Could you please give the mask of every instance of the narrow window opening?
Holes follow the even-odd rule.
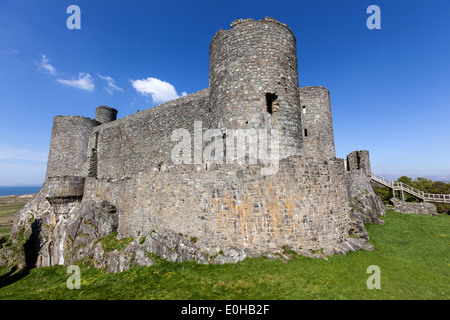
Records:
[[[361,170],[361,160],[359,152],[356,152],[356,163],[358,171],[360,168]]]
[[[304,129],[304,136],[307,137],[308,135],[307,129]]]
[[[269,114],[273,114],[274,109],[273,107],[274,103],[278,97],[276,94],[272,93],[266,93],[266,104],[267,110]]]
[[[302,114],[306,114],[306,106],[302,106]]]

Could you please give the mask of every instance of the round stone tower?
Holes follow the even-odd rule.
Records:
[[[232,23],[230,30],[219,30],[213,37],[210,47],[210,60],[209,79],[211,111],[211,128],[230,129],[278,129],[280,134],[280,157],[284,158],[291,155],[302,155],[302,133],[300,114],[299,88],[297,65],[296,39],[289,27],[271,18],[265,18],[258,21],[251,19],[237,20]]]
[[[316,86],[304,87],[300,88],[300,108],[303,133],[303,148],[305,156],[320,159],[327,159],[335,157],[335,148],[331,110],[330,101],[330,94],[327,88]]]
[[[94,127],[98,125],[97,121],[81,116],[58,116],[54,117],[47,168],[47,177],[68,176],[82,176],[82,169],[87,157],[87,148],[89,136]]]
[[[81,116],[55,116],[53,123],[47,167],[46,179],[47,191],[47,198],[54,199],[80,197],[83,195],[84,185],[85,178],[82,173],[83,167],[87,159],[87,148],[89,137],[94,127],[100,125],[97,121]]]
[[[117,113],[118,113],[116,109],[106,106],[98,106],[96,109],[95,120],[101,123],[102,124],[107,123],[113,121],[115,121],[117,117]]]

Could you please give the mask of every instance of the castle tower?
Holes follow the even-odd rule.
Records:
[[[304,87],[300,88],[300,108],[303,133],[303,147],[305,156],[320,159],[327,159],[335,157],[335,148],[331,110],[330,101],[330,92],[324,87],[312,86],[314,87]]]
[[[251,19],[237,20],[232,23],[230,30],[219,30],[214,36],[211,42],[210,49],[209,85],[210,89],[211,117],[211,128],[230,129],[278,129],[280,134],[280,157],[284,158],[291,155],[301,155],[302,133],[300,118],[296,43],[296,39],[289,27],[271,18],[265,18],[258,21]]]
[[[47,166],[46,181],[48,188],[48,198],[79,197],[83,195],[84,181],[82,170],[87,158],[87,148],[89,136],[95,126],[100,125],[97,121],[81,116],[56,116],[53,121],[53,125]]]
[[[96,109],[95,120],[101,123],[102,124],[107,123],[113,121],[115,121],[117,117],[117,113],[118,113],[116,109],[106,106],[101,105],[103,106],[98,106]]]
[[[357,150],[359,151],[354,151],[347,155],[346,162],[345,160],[346,166],[346,170],[348,171],[352,171],[361,170],[361,172],[364,172],[369,178],[371,175],[371,167],[370,162],[369,151],[365,150]]]

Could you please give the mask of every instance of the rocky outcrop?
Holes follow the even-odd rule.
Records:
[[[361,170],[348,171],[346,176],[347,186],[347,190],[349,197],[351,210],[350,214],[351,218],[351,233],[355,236],[362,239],[369,240],[369,236],[365,227],[366,222],[367,223],[385,224],[378,216],[386,216],[386,207],[379,196],[376,195],[371,185],[370,180],[366,173]]]

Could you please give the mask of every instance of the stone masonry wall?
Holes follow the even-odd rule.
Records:
[[[85,177],[67,176],[62,177],[49,177],[46,182],[46,190],[45,197],[49,198],[79,197],[81,199],[83,195],[84,189]]]
[[[166,165],[171,159],[171,151],[178,142],[171,142],[171,134],[178,129],[187,129],[193,137],[194,121],[201,121],[204,127],[209,127],[208,96],[208,89],[195,93],[166,103],[102,125],[95,128],[89,139],[87,160],[84,166],[84,175],[98,177],[102,179],[116,179],[129,176],[141,170],[161,165]]]
[[[239,166],[235,165],[212,166],[207,170],[195,165],[178,165],[168,166],[162,171],[147,170],[125,179],[114,181],[90,178],[86,178],[85,197],[82,201],[95,200],[106,200],[112,203],[118,208],[119,218],[119,233],[125,236],[135,236],[150,230],[171,230],[199,240],[197,244],[215,254],[220,250],[235,247],[243,247],[261,252],[279,249],[284,245],[297,248],[317,249],[334,245],[348,238],[349,220],[349,206],[344,177],[344,167],[341,159],[326,162],[296,157],[281,161],[278,173],[271,176],[262,176],[258,165]]]
[[[424,215],[429,214],[437,214],[437,209],[436,205],[426,202],[415,203],[411,202],[406,202],[393,198],[391,200],[394,206],[394,210],[398,212],[416,214],[420,214]]]

